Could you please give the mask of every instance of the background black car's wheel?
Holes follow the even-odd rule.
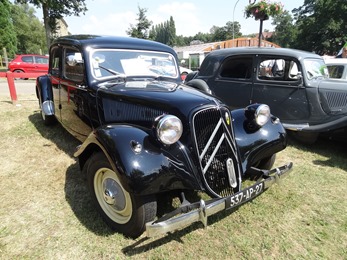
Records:
[[[317,141],[319,134],[317,133],[308,132],[296,131],[287,131],[289,135],[290,136],[301,143],[304,144],[310,145],[315,143]]]
[[[123,234],[128,237],[135,238],[141,235],[145,230],[145,224],[155,218],[157,210],[157,205],[156,200],[152,197],[137,197],[127,192],[122,185],[117,171],[113,170],[104,154],[99,152],[92,155],[84,166],[83,171],[87,177],[88,187],[91,193],[92,198],[95,204],[97,209],[107,224],[114,230]]]
[[[193,79],[185,83],[187,85],[202,91],[206,93],[210,94],[212,93],[210,89],[205,81],[200,79]]]
[[[257,165],[256,167],[260,169],[271,170],[273,166],[276,159],[276,154],[273,154],[272,156],[262,159]]]

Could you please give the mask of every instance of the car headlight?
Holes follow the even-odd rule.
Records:
[[[175,116],[171,115],[167,115],[163,117],[159,120],[159,121],[156,128],[157,134],[158,137],[161,142],[168,145],[172,144],[178,141],[180,138],[182,134],[183,130],[183,126],[181,120]]]
[[[269,106],[264,104],[262,104],[256,109],[255,114],[255,119],[256,123],[258,126],[262,126],[266,124],[269,120],[271,115]]]

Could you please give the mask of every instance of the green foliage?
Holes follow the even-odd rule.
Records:
[[[11,14],[15,32],[17,37],[17,54],[26,54],[30,53],[39,54],[43,54],[48,52],[45,39],[45,32],[43,24],[39,20],[35,15],[35,10],[27,4],[16,4],[12,5]]]
[[[47,47],[49,48],[51,40],[52,34],[56,29],[56,20],[64,17],[65,16],[69,16],[73,15],[78,16],[82,13],[84,15],[87,10],[87,6],[86,8],[85,0],[49,0],[51,1],[43,0],[16,0],[17,3],[25,4],[29,3],[39,8],[42,8],[43,14],[43,18],[45,27],[46,35]]]
[[[292,47],[315,52],[319,54],[335,54],[347,40],[347,27],[346,25],[347,21],[346,17],[347,11],[347,4],[346,0],[322,0],[318,1],[314,0],[305,0],[304,5],[297,9],[293,10],[296,20],[297,18],[296,25],[298,29],[298,34]]]
[[[228,21],[225,26],[221,27],[214,26],[210,29],[211,37],[211,41],[215,42],[216,41],[220,41],[229,40],[235,38],[241,37],[242,35],[241,31],[240,33],[241,26],[239,22],[234,22]],[[234,36],[233,34],[234,31]]]
[[[152,28],[149,32],[149,39],[166,44],[170,46],[175,46],[176,44],[176,37],[177,39],[176,32],[175,23],[172,16],[171,16],[169,21],[165,21],[165,22],[155,26],[152,26]]]
[[[291,15],[288,11],[284,11],[283,13],[275,17],[274,18],[272,23],[275,27],[275,31],[269,41],[273,42],[279,45],[279,46],[288,48],[294,45],[297,33],[297,29],[294,23],[293,17]]]
[[[141,8],[139,5],[138,7],[139,13],[137,14],[138,16],[137,21],[139,22],[135,25],[133,25],[131,24],[129,29],[126,32],[129,36],[138,38],[147,39],[149,38],[149,29],[152,24],[152,21],[149,21],[146,16],[147,9],[145,8]]]
[[[7,53],[8,57],[14,57],[15,54],[17,50],[17,40],[13,25],[11,18],[11,3],[7,0],[0,0],[0,55],[4,55],[3,50],[3,48],[6,48]]]

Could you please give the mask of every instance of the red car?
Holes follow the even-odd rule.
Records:
[[[17,55],[10,63],[9,61],[8,69],[12,72],[24,72],[29,73],[38,72],[47,73],[48,71],[48,65],[49,57],[47,56],[31,54],[24,54],[22,55]]]

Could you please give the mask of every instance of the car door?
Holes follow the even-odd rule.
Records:
[[[310,116],[310,109],[305,87],[302,78],[302,67],[299,61],[292,57],[288,57],[272,55],[257,55],[256,60],[256,71],[253,86],[251,99],[253,103],[264,103],[270,106],[272,114],[280,118],[284,122],[289,123],[293,122],[294,123],[307,122]]]
[[[212,91],[214,95],[218,97],[232,109],[244,107],[252,103],[251,98],[252,85],[253,77],[253,55],[244,55],[242,56],[230,56],[224,59],[218,71],[216,76],[208,80],[207,83]]]
[[[48,67],[48,57],[34,56],[34,65],[33,72],[43,73],[47,73]]]
[[[24,71],[24,72],[29,73],[35,72],[34,69],[34,57],[31,55],[26,55],[21,57],[22,62],[21,63],[21,69],[25,70]]]
[[[62,61],[62,73],[59,86],[59,110],[61,117],[61,123],[77,138],[82,141],[89,135],[92,129],[92,122],[90,108],[95,108],[95,99],[93,93],[87,86],[85,80],[85,66],[83,57],[81,52],[77,49],[69,47],[65,47],[62,52],[63,57]]]

